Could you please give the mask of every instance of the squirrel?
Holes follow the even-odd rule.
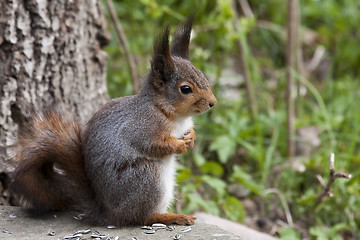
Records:
[[[21,200],[23,206],[35,213],[43,213],[68,209],[82,212],[91,224],[124,226],[135,225],[150,225],[154,223],[189,225],[194,223],[195,217],[167,212],[167,208],[173,199],[176,169],[176,155],[185,152],[194,145],[195,133],[193,126],[192,116],[206,112],[216,104],[216,99],[204,74],[189,61],[189,46],[193,20],[192,16],[176,28],[171,46],[169,42],[169,25],[159,34],[154,43],[154,49],[149,72],[139,93],[131,96],[122,97],[111,100],[96,112],[84,127],[74,117],[66,116],[63,112],[50,111],[34,114],[28,131],[20,134],[14,159],[17,165],[13,175],[12,189],[16,198]]]

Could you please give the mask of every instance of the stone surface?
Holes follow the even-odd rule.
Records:
[[[253,240],[275,240],[278,239],[267,234],[259,232],[255,230],[241,224],[234,222],[218,217],[214,216],[204,213],[196,213],[195,215],[197,218],[197,223],[213,224],[228,232],[232,233],[240,237],[240,239]]]
[[[192,239],[197,240],[240,240],[245,239],[228,232],[216,226],[203,223],[196,223],[192,227],[190,232],[182,233],[181,230],[186,227],[177,225],[173,231],[168,231],[164,229],[159,229],[153,234],[145,234],[143,229],[140,227],[133,227],[109,229],[105,227],[94,227],[86,224],[79,220],[74,219],[75,213],[56,213],[56,217],[52,215],[34,218],[17,207],[0,206],[0,239],[26,239],[51,240],[64,239],[64,236],[75,233],[80,230],[91,229],[91,232],[82,236],[81,239],[91,239],[91,233],[96,230],[109,237],[114,237],[118,236],[120,240],[124,239],[129,240],[135,239],[142,240],[149,240],[147,239],[159,240],[174,239],[175,234],[180,234],[181,236],[180,240]],[[54,236],[49,235],[50,232],[54,232]]]

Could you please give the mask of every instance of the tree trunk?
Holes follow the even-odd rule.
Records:
[[[108,98],[105,78],[106,71],[107,55],[102,49],[110,39],[105,31],[105,21],[100,3],[96,0],[58,0],[54,1],[40,0],[0,0],[0,142],[0,172],[10,173],[13,169],[9,160],[11,153],[9,146],[16,140],[17,135],[34,110],[51,109],[61,109],[72,112],[84,123]]]

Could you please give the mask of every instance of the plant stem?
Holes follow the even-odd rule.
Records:
[[[295,130],[294,123],[295,119],[294,100],[293,93],[292,89],[294,85],[294,77],[291,71],[297,69],[297,63],[296,65],[297,57],[298,33],[299,19],[298,4],[298,0],[288,0],[288,7],[287,22],[287,38],[286,61],[286,65],[287,70],[286,75],[287,82],[286,87],[286,91],[287,117],[287,131],[288,129],[287,144],[288,156],[291,160],[295,156],[296,148],[294,136],[295,136]]]
[[[245,83],[247,93],[247,97],[249,106],[249,110],[252,118],[253,120],[257,114],[257,104],[254,97],[253,89],[249,73],[248,65],[246,64],[245,47],[246,36],[244,34],[243,39],[243,40],[239,39],[235,41],[237,45],[239,50],[240,62],[240,67],[242,71]],[[238,18],[239,18],[238,14],[236,10],[236,1],[234,0],[233,5],[234,18],[233,19],[234,30],[239,33]],[[239,4],[241,5],[240,1]]]
[[[121,45],[124,50],[127,60],[129,67],[131,80],[133,88],[133,92],[136,93],[140,90],[140,85],[136,75],[136,71],[135,62],[133,57],[130,51],[129,45],[124,31],[117,15],[114,9],[114,6],[111,0],[107,0],[106,3],[107,3],[107,7],[111,17],[117,34]]]

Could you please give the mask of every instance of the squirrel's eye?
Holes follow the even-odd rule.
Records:
[[[182,86],[181,85],[180,89],[183,94],[187,94],[192,93],[192,90],[190,86],[186,85]]]

